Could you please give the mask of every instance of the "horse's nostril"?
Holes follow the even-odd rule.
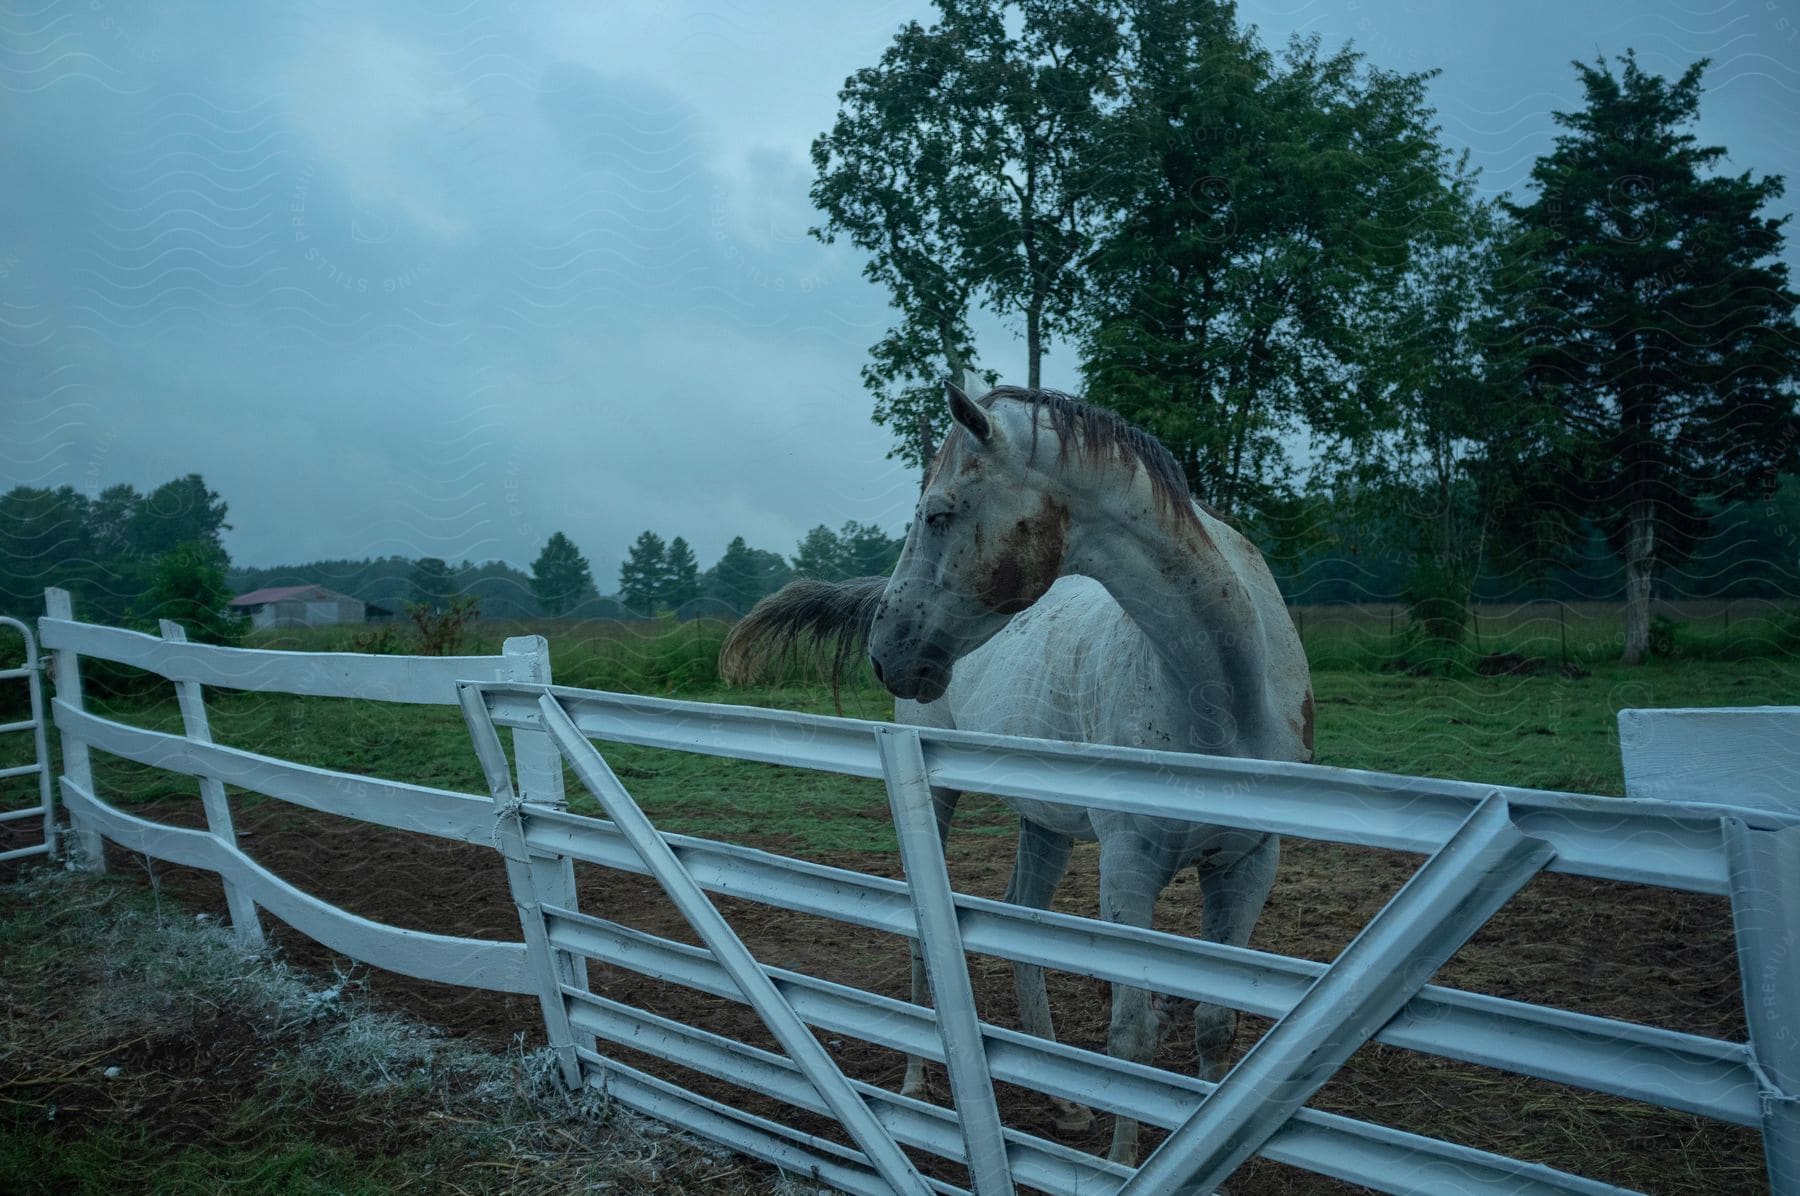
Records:
[[[875,679],[879,683],[884,683],[884,679],[883,670],[879,660],[872,657],[871,662]]]

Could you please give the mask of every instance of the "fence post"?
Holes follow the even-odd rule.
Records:
[[[72,649],[59,649],[52,654],[52,670],[55,686],[54,697],[79,710],[84,708],[78,656]],[[70,816],[80,866],[91,872],[102,873],[106,871],[103,837],[85,817],[71,809]],[[60,732],[64,772],[72,783],[97,798],[87,744],[66,732]],[[72,600],[67,590],[49,586],[45,591],[46,616],[54,619],[73,621]]]
[[[221,877],[233,929],[240,946],[247,950],[262,950],[265,942],[255,903],[231,881]],[[228,800],[222,780],[202,774],[199,779],[201,797],[209,831],[226,845],[235,849],[237,843]],[[193,741],[206,744],[213,743],[204,702],[203,687],[198,681],[178,681],[174,683],[186,736]],[[187,643],[184,627],[171,620],[163,619],[158,621],[162,639],[172,643]]]
[[[1800,1021],[1800,825],[1781,830],[1753,829],[1736,817],[1722,819],[1730,877],[1732,912],[1750,1049],[1760,1090],[1763,1142],[1771,1192],[1777,1196],[1800,1195],[1800,1036],[1794,1032]]]
[[[550,945],[542,898],[536,889],[534,859],[526,847],[522,814],[523,800],[514,788],[504,749],[480,691],[470,682],[460,682],[458,696],[465,722],[496,808],[495,844],[504,858],[510,890],[520,918],[529,963],[537,986],[548,1042],[557,1060],[564,1085],[572,1091],[581,1089],[584,1075],[562,985],[567,979],[556,962],[557,953]]]
[[[512,734],[519,800],[566,809],[562,756],[545,731],[517,727]],[[542,856],[531,853],[526,861],[536,901],[573,912],[578,910],[578,900],[573,862],[568,856]],[[552,681],[548,639],[539,635],[509,637],[503,644],[503,654],[509,663],[510,679],[521,683],[549,685]],[[550,948],[550,961],[559,982],[585,992],[590,990],[587,958],[572,952]],[[597,1048],[595,1036],[571,1029],[574,1045],[591,1051]]]

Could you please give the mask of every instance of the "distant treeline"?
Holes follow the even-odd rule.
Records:
[[[1406,549],[1415,532],[1405,512],[1364,509],[1336,516],[1325,502],[1325,517],[1287,540],[1264,536],[1262,546],[1283,594],[1294,605],[1406,602],[1408,579],[1419,563]],[[1661,569],[1655,594],[1664,599],[1800,598],[1800,479],[1787,478],[1768,499],[1733,503],[1717,508],[1707,533],[1683,563]],[[1474,601],[1507,603],[1538,599],[1618,602],[1625,598],[1625,568],[1616,549],[1592,522],[1586,522],[1580,540],[1556,558],[1512,561],[1493,551],[1485,552],[1470,595]]]
[[[502,561],[449,563],[435,558],[338,559],[264,568],[231,567],[221,543],[227,506],[197,475],[186,475],[143,495],[128,486],[112,486],[93,499],[70,488],[17,487],[0,496],[0,613],[28,619],[41,615],[43,587],[54,584],[74,591],[80,616],[119,625],[152,625],[157,616],[207,625],[232,596],[270,587],[316,584],[357,598],[400,620],[415,603],[443,611],[456,598],[474,598],[480,617],[498,619],[568,618],[735,617],[798,575],[833,580],[891,571],[903,541],[874,526],[849,521],[836,531],[822,525],[811,529],[788,556],[732,539],[721,558],[702,571],[684,539],[643,532],[628,550],[616,595],[598,594],[586,560],[563,533],[552,536],[529,573]],[[1418,565],[1408,554],[1413,526],[1403,511],[1324,498],[1312,503],[1291,528],[1261,529],[1262,547],[1288,602],[1302,606],[1405,601],[1407,580]],[[1709,521],[1711,529],[1679,569],[1666,569],[1659,580],[1659,597],[1684,599],[1800,597],[1800,480],[1790,478],[1767,499],[1724,505]],[[1537,598],[1617,602],[1623,595],[1624,567],[1601,531],[1589,525],[1585,541],[1556,560],[1510,561],[1490,552],[1474,586],[1478,601],[1513,602]]]

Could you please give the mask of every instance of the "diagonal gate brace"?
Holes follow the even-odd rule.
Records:
[[[1205,1099],[1192,1116],[1170,1135],[1120,1191],[1122,1196],[1213,1190],[1268,1140],[1364,1043],[1392,1018],[1487,920],[1556,854],[1548,842],[1526,835],[1513,823],[1504,796],[1493,792],[1354,939],[1285,1017],[1267,1032]]]
[[[580,731],[550,692],[539,698],[539,711],[545,731],[669,898],[849,1134],[885,1181],[898,1193],[925,1193],[930,1190],[922,1176],[796,1013],[661,837],[597,750]]]

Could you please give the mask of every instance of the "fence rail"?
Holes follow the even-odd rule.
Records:
[[[1361,1038],[1671,1108],[1763,1132],[1772,1192],[1800,1194],[1799,1068],[1780,1035],[1800,1017],[1800,811],[1763,784],[1754,805],[1606,798],[1324,768],[1008,738],[553,687],[542,639],[510,640],[502,656],[458,658],[329,657],[216,648],[77,623],[53,594],[43,640],[57,651],[55,721],[65,741],[64,799],[85,845],[109,839],[135,851],[219,873],[247,944],[259,907],[337,951],[411,976],[537,996],[566,1082],[602,1086],[619,1102],[851,1192],[963,1191],[958,1183],[922,1175],[909,1150],[948,1159],[980,1193],[1006,1193],[1014,1183],[1053,1192],[1171,1191],[1229,1174],[1249,1152],[1386,1192],[1607,1193],[1622,1189],[1541,1165],[1301,1105]],[[1426,864],[1342,957],[1330,965],[952,893],[927,833],[931,784],[1417,852]],[[1752,1041],[1737,1043],[1435,986],[1394,958],[1445,958],[1516,886],[1541,868],[1732,899]],[[500,850],[521,920],[519,942],[437,936],[368,921],[293,888],[234,844],[226,784],[328,813]],[[654,829],[593,742],[628,742],[886,779],[910,884]],[[1218,1085],[979,1021],[968,987],[964,953],[982,953],[1245,1010],[1277,1024]],[[490,789],[487,798],[309,767],[210,742],[200,686],[461,706]],[[712,909],[713,897],[728,897],[924,941],[935,1009],[758,962]],[[990,1083],[1013,1083],[1172,1131],[1169,1140],[1136,1171],[1001,1124]],[[625,1005],[590,990],[588,960],[753,1007],[785,1050],[780,1054]],[[152,669],[178,682],[184,734],[145,731],[83,710],[76,659],[83,654]],[[115,809],[94,789],[90,750],[196,778],[209,818],[205,831],[169,827]],[[576,863],[653,876],[707,945],[693,947],[581,911],[574,895]],[[814,1037],[817,1031],[948,1064],[956,1108],[939,1108],[845,1077]],[[844,1146],[609,1058],[614,1043],[844,1125],[856,1145]],[[565,760],[603,805],[605,820],[569,812],[560,785]]]

